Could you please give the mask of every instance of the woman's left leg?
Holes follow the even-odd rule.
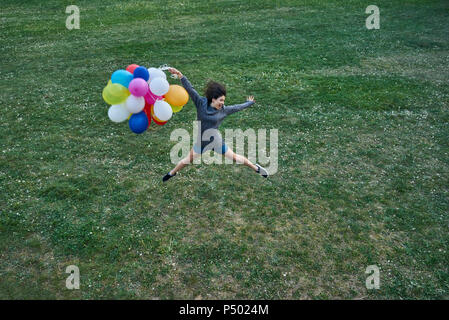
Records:
[[[235,160],[237,162],[242,163],[256,171],[258,170],[258,167],[255,165],[245,157],[241,155],[239,155],[235,153],[228,147],[227,150],[224,155],[228,158],[231,159]]]

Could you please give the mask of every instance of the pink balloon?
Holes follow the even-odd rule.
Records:
[[[153,105],[156,101],[157,100],[162,100],[163,98],[163,96],[159,96],[155,95],[150,91],[152,90],[148,90],[148,91],[144,97],[146,101],[149,105]]]
[[[149,87],[147,82],[144,79],[140,78],[135,78],[129,83],[129,87],[128,88],[131,94],[137,97],[141,97],[146,95],[149,91]]]

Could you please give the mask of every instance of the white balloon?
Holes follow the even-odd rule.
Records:
[[[163,78],[159,77],[154,79],[150,82],[150,89],[152,93],[156,95],[161,96],[167,93],[169,89],[169,84],[167,80]]]
[[[166,102],[162,100],[157,100],[154,104],[154,108],[153,110],[154,114],[158,119],[162,121],[166,121],[170,119],[172,116],[173,112],[171,106]]]
[[[143,110],[145,105],[145,101],[144,97],[137,97],[133,95],[131,95],[127,98],[126,103],[126,109],[131,113],[138,113]]]
[[[152,67],[148,69],[149,74],[149,78],[148,83],[149,83],[156,78],[162,77],[161,78],[165,79],[167,78],[166,74],[162,70],[155,68]]]
[[[125,107],[125,103],[118,105],[113,105],[109,108],[108,113],[110,120],[117,123],[122,122],[126,120],[130,114],[130,113]]]

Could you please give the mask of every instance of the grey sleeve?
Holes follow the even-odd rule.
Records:
[[[240,104],[228,106],[223,107],[226,114],[227,115],[231,114],[244,109],[254,104],[256,102],[252,101],[247,101],[247,102]]]
[[[201,97],[193,87],[190,82],[185,75],[181,78],[181,82],[183,86],[186,90],[196,106],[198,107],[201,103]]]

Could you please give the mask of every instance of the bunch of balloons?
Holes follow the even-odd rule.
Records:
[[[167,80],[166,75],[161,68],[146,68],[135,64],[131,64],[124,70],[118,70],[113,73],[107,85],[103,90],[102,95],[105,102],[111,105],[107,113],[111,121],[118,123],[128,120],[129,126],[132,132],[139,134],[147,130],[152,120],[158,125],[164,125],[171,118],[173,113],[179,112],[188,101],[189,97],[187,92],[182,86],[176,85],[170,85]]]

